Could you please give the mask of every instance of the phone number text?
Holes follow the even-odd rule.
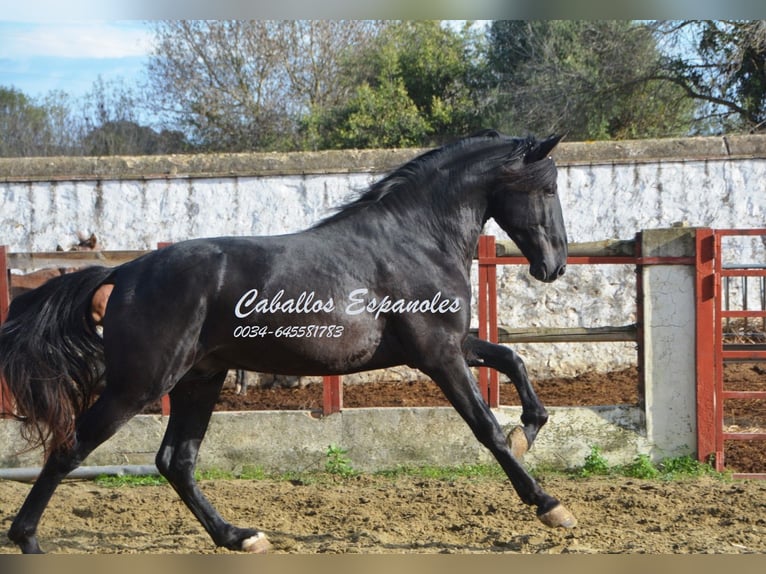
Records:
[[[247,325],[240,325],[234,328],[233,335],[236,338],[260,338],[269,336],[273,336],[279,338],[338,338],[342,336],[344,331],[344,325],[311,325],[289,326],[282,326],[275,328],[267,326]]]

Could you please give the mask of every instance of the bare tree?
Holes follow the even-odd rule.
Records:
[[[498,123],[511,131],[529,130],[540,134],[555,131],[566,132],[569,139],[596,139],[670,136],[686,133],[691,115],[691,104],[681,89],[662,81],[647,79],[655,70],[660,55],[650,28],[628,21],[495,21],[490,30],[489,61]]]
[[[180,127],[187,129],[192,141],[204,149],[233,151],[295,147],[297,117],[315,106],[334,102],[343,95],[337,78],[339,61],[346,51],[367,42],[382,24],[366,21],[259,21],[162,21],[155,25],[155,48],[148,67],[151,99],[155,112],[165,114]]]
[[[752,20],[730,21],[724,20],[706,21],[687,20],[654,22],[654,26],[668,56],[657,69],[654,77],[679,86],[689,98],[699,103],[696,131],[703,133],[735,131],[762,132],[766,127],[766,20]]]

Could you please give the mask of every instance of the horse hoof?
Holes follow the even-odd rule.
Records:
[[[510,432],[507,437],[507,442],[511,450],[513,457],[520,461],[529,449],[529,444],[522,426],[515,426]]]
[[[251,553],[265,553],[271,548],[271,544],[263,532],[260,532],[255,535],[248,538],[242,541],[241,546],[243,551]]]
[[[553,527],[572,528],[576,526],[577,521],[573,514],[561,504],[559,504],[549,511],[538,516],[538,517],[542,523],[549,527]]]

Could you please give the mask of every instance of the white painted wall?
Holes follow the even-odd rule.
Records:
[[[178,241],[192,237],[226,235],[271,235],[301,230],[333,212],[334,208],[380,176],[371,172],[291,175],[144,178],[121,175],[121,179],[100,178],[72,181],[65,172],[46,182],[20,176],[4,177],[0,166],[0,244],[8,244],[10,251],[46,251],[73,244],[77,232],[96,233],[104,249],[148,249],[163,241]],[[748,139],[749,144],[757,153],[739,157],[714,153],[704,160],[690,147],[683,148],[691,159],[676,157],[654,161],[632,150],[617,161],[604,156],[584,161],[563,144],[561,148],[559,188],[571,242],[581,242],[613,238],[628,239],[644,228],[670,227],[681,220],[691,226],[730,227],[762,227],[766,225],[766,139]],[[622,325],[635,322],[635,273],[630,266],[571,266],[566,276],[552,284],[542,285],[529,276],[526,269],[506,267],[499,271],[500,323],[512,326],[585,326]],[[636,363],[634,343],[517,345],[533,376],[568,375],[591,369],[608,370]],[[502,231],[491,221],[485,231],[504,238]],[[632,146],[639,150],[648,145],[644,142],[622,143],[620,149]],[[711,141],[702,139],[707,150]]]

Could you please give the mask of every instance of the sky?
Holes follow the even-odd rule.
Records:
[[[92,90],[94,82],[100,77],[105,81],[122,79],[127,86],[137,86],[145,74],[145,68],[152,46],[151,22],[139,20],[114,20],[100,21],[88,20],[67,22],[33,21],[0,21],[0,86],[14,88],[35,99],[39,99],[54,90],[61,90],[76,98],[81,97]]]
[[[0,20],[0,87],[13,87],[31,97],[38,98],[54,90],[62,90],[74,97],[80,97],[90,91],[99,76],[106,81],[121,78],[129,85],[135,85],[143,76],[146,62],[151,49],[152,35],[149,22],[135,20],[117,21],[61,21],[17,22]]]
[[[214,3],[198,0],[184,0],[182,10],[165,0],[134,0],[130,2],[111,0],[23,0],[0,0],[0,87],[13,87],[34,98],[39,98],[54,90],[62,90],[74,97],[80,97],[90,91],[99,76],[105,81],[122,78],[128,86],[137,85],[143,75],[152,40],[150,21],[134,18],[161,18],[294,17],[327,17],[326,10],[341,11],[333,17],[396,17],[474,19],[506,17],[521,18],[572,17],[591,18],[593,12],[599,17],[659,18],[666,17],[717,17],[725,7],[724,17],[764,17],[764,5],[754,9],[752,0],[647,0],[638,6],[648,9],[649,14],[604,12],[604,6],[616,6],[613,0],[583,0],[577,4],[579,12],[571,14],[571,1],[479,0],[424,0],[418,5],[420,12],[410,14],[412,3],[405,0],[390,0],[386,3],[370,0],[327,0],[323,4],[312,0],[281,0],[277,2],[254,2],[250,0],[220,0]],[[738,9],[741,2],[746,2],[752,13],[742,15]],[[541,12],[541,6],[564,7]],[[683,15],[669,9],[679,5]],[[438,10],[422,11],[438,3]],[[325,11],[321,14],[313,12],[319,5]],[[698,15],[688,14],[690,4]],[[383,10],[370,8],[383,5]],[[298,12],[285,15],[285,10]],[[258,13],[249,13],[256,7]]]

